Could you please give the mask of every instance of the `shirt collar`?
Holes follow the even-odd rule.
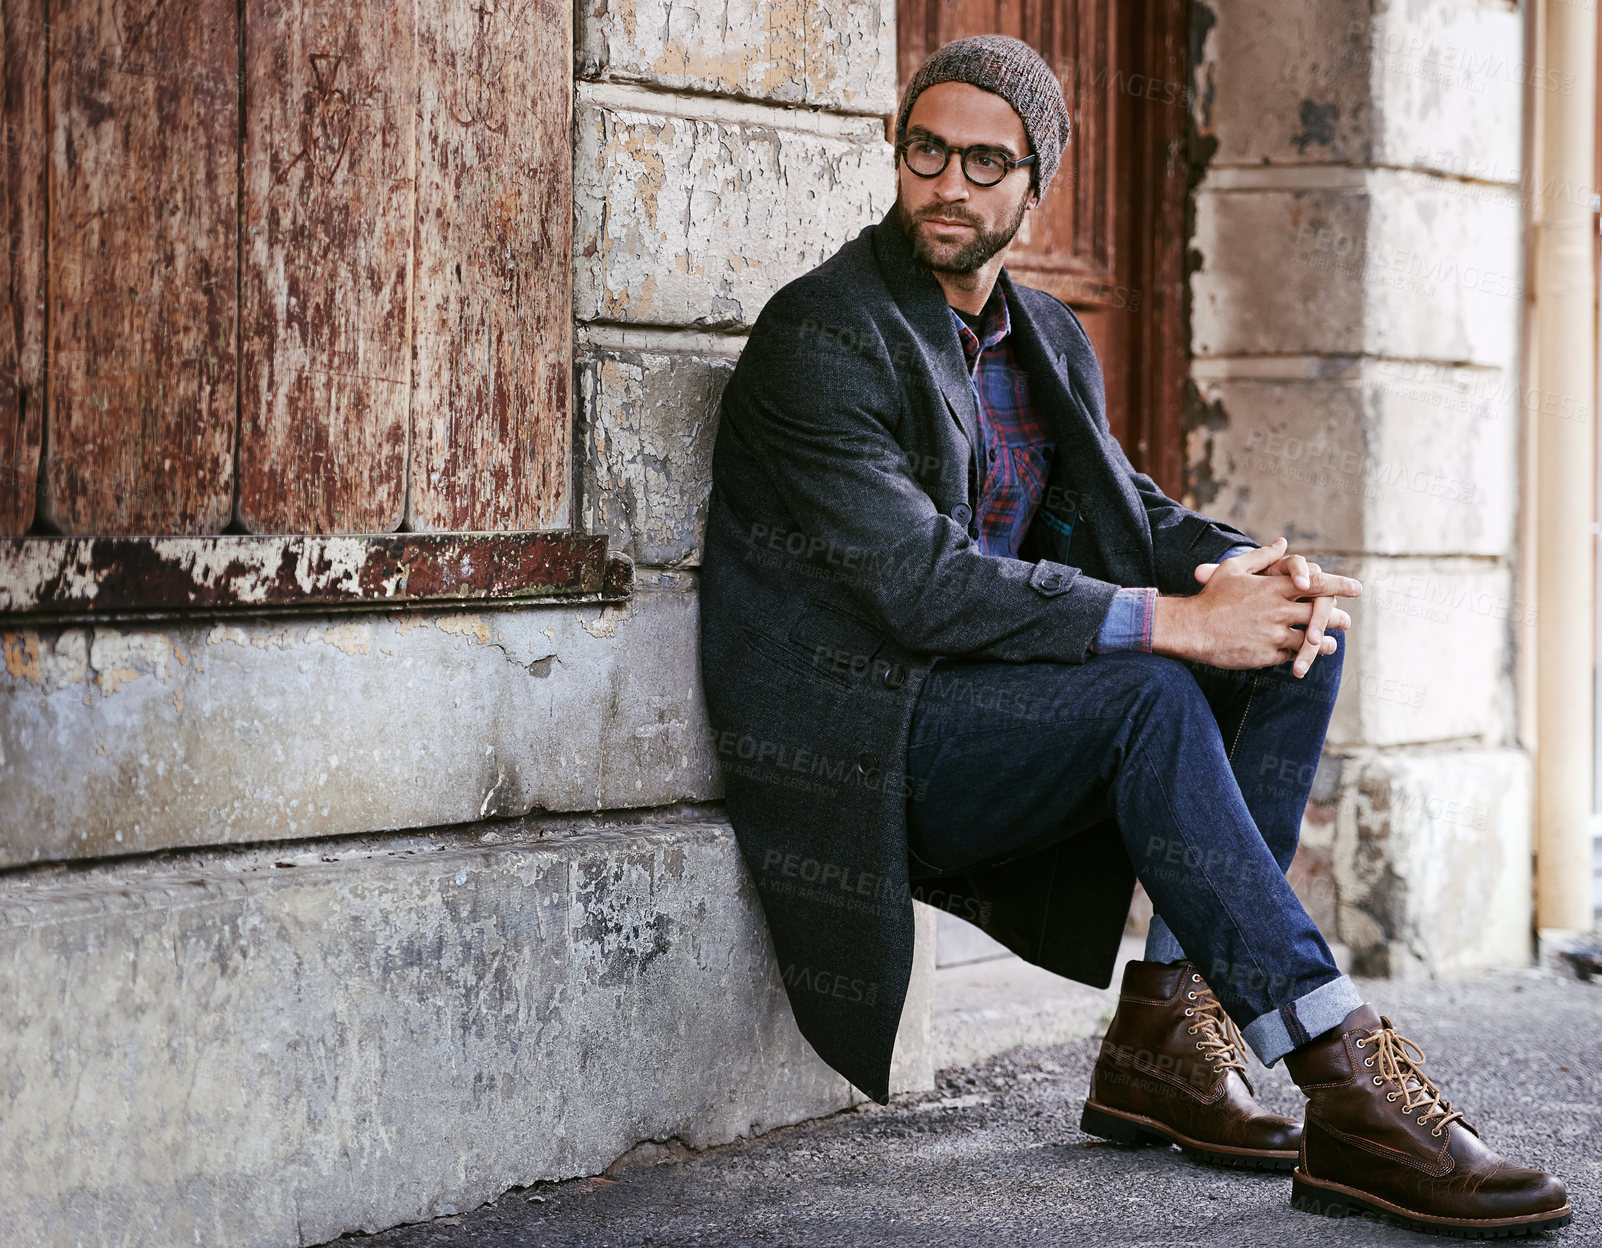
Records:
[[[1011,332],[1010,315],[1007,302],[998,284],[994,289],[983,310],[982,339],[974,333],[953,308],[948,308],[971,370],[980,353],[995,346]]]

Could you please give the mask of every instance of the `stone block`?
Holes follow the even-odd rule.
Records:
[[[1369,211],[1359,180],[1350,186],[1296,191],[1227,191],[1210,189],[1206,181],[1196,195],[1196,229],[1191,245],[1201,264],[1191,277],[1193,351],[1197,357],[1300,354],[1348,356],[1363,352],[1365,303],[1362,265]]]
[[[600,93],[582,93],[576,117],[575,186],[575,317],[582,322],[600,320],[639,325],[739,328],[751,325],[768,297],[785,283],[816,266],[867,225],[880,219],[895,199],[892,153],[879,120],[838,118],[695,100],[672,101],[683,114],[664,115],[660,97]]]
[[[1572,94],[1575,85],[1556,72],[1527,62],[1523,52],[1524,16],[1518,6],[1459,0],[1384,0],[1378,5],[1367,34],[1375,131],[1375,164],[1439,171],[1484,182],[1517,183],[1520,179],[1524,82],[1533,80],[1540,88]],[[1353,37],[1363,17],[1353,14]]]
[[[1210,161],[1214,166],[1307,163],[1368,163],[1373,145],[1374,118],[1369,78],[1370,9],[1365,0],[1312,0],[1289,9],[1273,0],[1217,0],[1196,10],[1211,19],[1196,72],[1199,85],[1192,107],[1198,133],[1217,142]]]
[[[792,0],[736,0],[720,9],[677,6],[646,0],[592,0],[578,7],[577,74],[582,78],[648,83],[660,87],[881,115],[894,112],[896,101],[894,6],[886,0],[836,0],[823,4]]]
[[[721,785],[709,747],[699,677],[697,603],[682,573],[640,589],[628,604],[342,615],[177,624],[38,628],[7,634],[7,649],[38,656],[0,674],[0,865],[451,824],[525,813],[649,806],[720,797]]]
[[[1198,381],[1206,415],[1187,434],[1191,481],[1200,507],[1267,542],[1284,533],[1295,549],[1352,553],[1509,555],[1517,506],[1517,406],[1512,381],[1499,371],[1392,362],[1316,360],[1227,362]]]
[[[587,532],[608,534],[613,545],[644,566],[698,566],[711,486],[711,458],[717,423],[717,405],[743,339],[735,339],[723,350],[689,351],[582,348],[577,363],[582,447],[580,505],[581,527]]]
[[[677,1138],[696,1149],[847,1107],[851,1089],[813,1053],[794,1024],[760,907],[727,824],[686,822],[589,831],[517,824],[367,842],[318,842],[297,850],[246,850],[7,877],[0,895],[0,1223],[7,1243],[47,1246],[202,1243],[240,1248],[291,1248],[468,1210],[517,1185],[597,1173],[641,1141]]]
[[[1001,957],[1012,956],[1007,948],[981,929],[954,914],[944,911],[936,911],[936,968],[941,969]]]
[[[1470,198],[1449,183],[1386,172],[1372,174],[1364,276],[1366,289],[1365,346],[1369,354],[1399,359],[1436,360],[1493,366],[1512,374],[1517,361],[1520,317],[1523,304],[1522,231],[1518,196],[1512,189]]]
[[[1227,189],[1227,178],[1198,192],[1195,246],[1202,264],[1192,277],[1194,349],[1198,356],[1279,355],[1369,355],[1495,367],[1511,373],[1516,358],[1523,283],[1520,267],[1521,236],[1517,193],[1506,188],[1477,198],[1456,193],[1440,181],[1386,171],[1353,172],[1351,186],[1299,190]]]
[[[1339,568],[1364,582],[1361,597],[1340,600],[1353,619],[1338,699],[1326,739],[1334,746],[1382,746],[1460,740],[1497,747],[1506,741],[1512,719],[1512,658],[1515,644],[1533,644],[1534,607],[1515,599],[1511,572],[1503,565],[1468,559],[1430,560],[1406,558],[1340,561]]]
[[[1345,759],[1333,847],[1340,938],[1351,947],[1354,969],[1362,975],[1424,977],[1527,964],[1531,954],[1531,767],[1523,751],[1505,750],[1363,752]]]
[[[1290,9],[1271,0],[1220,0],[1202,10],[1210,19],[1197,72],[1192,111],[1199,135],[1217,143],[1209,161],[1213,167],[1372,165],[1440,172],[1485,183],[1519,183],[1523,81],[1530,79],[1555,92],[1574,87],[1522,57],[1523,17],[1515,7],[1458,0],[1416,0],[1372,6],[1359,0],[1313,0]]]

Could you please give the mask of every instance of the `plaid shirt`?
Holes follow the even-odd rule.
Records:
[[[1010,317],[1005,298],[996,290],[985,307],[982,340],[953,308],[951,314],[964,354],[977,403],[981,441],[981,479],[976,520],[980,550],[987,555],[1015,558],[1037,508],[1056,448],[1043,421],[1036,415],[1030,398],[1027,374],[1018,364],[1012,347]],[[1118,591],[1090,650],[1097,653],[1123,649],[1151,651],[1156,588],[1126,587]],[[1048,515],[1047,519],[1068,537],[1072,530]],[[1253,547],[1236,546],[1221,556],[1227,558]]]

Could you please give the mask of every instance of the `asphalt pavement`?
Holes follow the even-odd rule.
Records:
[[[514,1190],[479,1210],[371,1235],[348,1235],[337,1243],[364,1248],[721,1248],[755,1244],[799,1248],[1118,1246],[1122,1248],[1329,1248],[1450,1243],[1364,1217],[1336,1220],[1290,1209],[1290,1177],[1208,1168],[1169,1148],[1108,1146],[1079,1132],[1078,1119],[1098,1041],[1088,1039],[1042,1048],[1017,1049],[972,1067],[942,1071],[935,1091],[863,1107],[696,1154],[673,1142],[641,1146],[600,1177]],[[1363,984],[1372,1002],[1429,1055],[1426,1068],[1492,1147],[1516,1161],[1552,1170],[1566,1181],[1575,1213],[1571,1227],[1520,1242],[1602,1248],[1602,979],[1587,983],[1532,969],[1463,981]],[[1281,1067],[1268,1071],[1252,1063],[1260,1099],[1280,1112],[1299,1113],[1302,1098]]]

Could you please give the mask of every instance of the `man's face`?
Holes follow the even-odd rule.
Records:
[[[919,259],[936,271],[967,274],[975,271],[1010,243],[1035,199],[1031,189],[1031,166],[1010,169],[998,184],[986,187],[974,185],[963,173],[960,156],[952,154],[944,171],[932,178],[918,177],[902,161],[898,165],[898,215]],[[906,125],[906,139],[933,138],[953,147],[993,146],[1016,160],[1030,153],[1022,120],[1002,97],[966,83],[942,83],[923,90],[915,101]]]

